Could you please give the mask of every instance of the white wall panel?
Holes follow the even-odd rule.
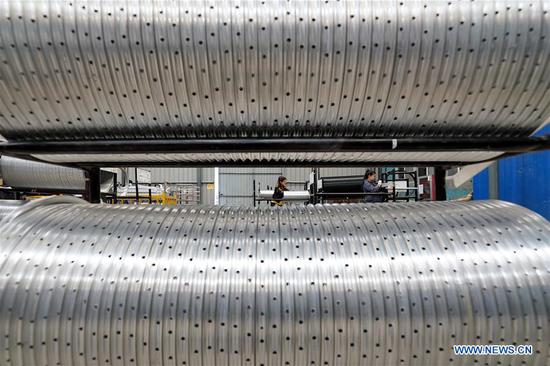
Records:
[[[343,167],[341,168],[321,168],[320,171],[320,176],[323,177],[341,176],[345,176],[364,175],[365,171],[369,168],[365,167],[366,168],[347,167]]]

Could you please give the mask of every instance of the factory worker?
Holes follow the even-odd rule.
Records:
[[[363,188],[364,193],[377,193],[375,192],[387,193],[387,189],[382,186],[382,180],[377,181],[377,173],[372,170],[367,170],[364,177]],[[385,202],[385,194],[369,194],[365,195],[364,202],[370,202],[368,203],[379,202]]]
[[[284,196],[284,191],[288,191],[287,185],[288,183],[287,179],[283,176],[279,176],[278,178],[277,185],[275,189],[272,197],[271,206],[283,206],[284,202],[282,199]]]

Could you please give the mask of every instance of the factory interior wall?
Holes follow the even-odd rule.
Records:
[[[550,151],[539,152],[524,154],[503,159],[498,161],[498,199],[515,203],[525,207],[538,213],[547,219],[550,219]],[[480,200],[489,198],[489,187],[490,181],[488,168],[476,175],[473,180],[474,187],[473,192],[474,199]],[[550,134],[550,125],[548,125],[543,129],[536,134],[539,136]]]
[[[309,176],[311,171],[311,167],[290,168],[292,167],[277,167],[275,168],[220,168],[220,204],[225,205],[237,205],[250,207],[254,205],[253,194],[253,181],[256,181],[256,189],[272,189],[276,184],[278,176],[283,175],[289,180],[289,190],[303,190],[305,181],[309,180]],[[363,175],[367,168],[347,167],[333,167],[329,168],[320,168],[319,173],[319,177],[340,176]],[[268,201],[264,201],[257,203],[260,205],[269,205]]]
[[[256,181],[257,189],[266,189],[275,185],[279,175],[284,175],[289,181],[289,189],[294,190],[304,190],[304,182],[308,180],[311,168],[307,167],[243,168],[232,167],[230,168],[220,168],[220,204],[231,205],[251,206],[254,204],[253,197],[253,181]],[[210,189],[214,179],[214,168],[167,168],[150,168],[152,182],[159,183],[163,182],[170,183],[192,183],[197,181],[198,175],[198,169],[202,169],[201,200],[203,204],[214,204],[214,190]],[[321,168],[319,172],[321,177],[336,176],[363,175],[367,168],[334,167],[332,168]]]
[[[478,200],[482,200],[489,199],[489,169],[487,168],[482,171],[473,177],[473,199]]]

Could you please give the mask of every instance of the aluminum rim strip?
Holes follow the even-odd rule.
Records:
[[[474,363],[546,365],[549,349],[550,224],[543,218],[519,206],[499,201],[477,201],[468,203],[360,204],[313,206],[272,209],[225,207],[174,208],[134,206],[113,207],[80,203],[38,203],[14,213],[0,225],[0,305],[1,363],[7,365],[215,365],[462,365]],[[536,352],[531,356],[506,356],[460,357],[452,355],[452,344],[515,344],[532,344]]]
[[[550,118],[549,2],[544,0],[402,1],[187,1],[159,0],[151,2],[132,1],[0,0],[0,133],[10,140],[134,138],[176,138],[242,136],[527,136]]]
[[[65,190],[76,191],[84,191],[85,187],[85,176],[83,170],[39,162],[15,158],[3,155],[0,159],[0,167],[1,175],[5,185],[13,188],[39,190],[56,190],[61,191]]]

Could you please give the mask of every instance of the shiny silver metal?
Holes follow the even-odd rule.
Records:
[[[526,136],[550,118],[550,33],[550,2],[545,0],[399,1],[379,0],[313,1],[182,0],[122,1],[76,0],[1,0],[0,5],[0,133],[10,140],[133,138],[175,138],[245,136]]]
[[[77,203],[66,204],[52,201],[31,202],[0,223],[0,364],[7,365],[433,365],[510,364],[547,365],[550,339],[549,316],[550,292],[550,225],[545,219],[521,207],[500,201],[404,203],[303,206],[262,209],[231,207],[195,207],[112,206]],[[480,344],[532,344],[535,352],[530,356],[454,356],[452,344]]]
[[[7,156],[0,156],[0,175],[2,178],[5,186],[9,186],[16,189],[41,190],[72,191],[84,191],[85,187],[85,178],[84,171],[79,169],[44,163],[15,158]]]
[[[27,203],[27,201],[15,200],[0,200],[0,221],[6,217],[13,211],[17,208],[20,207],[26,203]]]
[[[310,198],[310,193],[307,191],[285,191],[284,194],[283,198],[279,200],[286,201],[308,201]],[[274,191],[272,190],[260,190],[259,194],[259,198],[262,199],[272,199],[272,198]]]
[[[36,161],[15,158],[4,155],[0,157],[0,178],[2,178],[4,185],[20,191],[50,192],[61,193],[65,192],[70,193],[77,193],[85,191],[85,172],[81,169],[68,167]],[[113,181],[112,174],[102,169],[100,187],[102,192],[113,192]],[[120,170],[115,170],[120,174]]]
[[[256,161],[263,162],[296,163],[303,162],[304,164],[320,162],[328,163],[335,162],[359,163],[380,162],[454,162],[459,163],[463,162],[472,163],[497,158],[503,152],[487,151],[466,151],[460,152],[429,151],[425,152],[325,152],[319,153],[299,152],[291,153],[287,152],[275,153],[193,153],[159,154],[155,153],[143,154],[80,154],[76,153],[58,154],[34,154],[34,158],[53,163],[76,163],[80,164],[102,162],[106,165],[110,163],[134,163],[138,162],[159,163],[203,163],[212,165],[235,162],[249,162]]]

